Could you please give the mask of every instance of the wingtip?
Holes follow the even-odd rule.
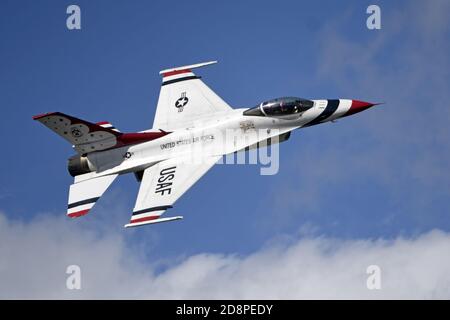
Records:
[[[87,209],[79,211],[75,212],[69,213],[66,215],[71,218],[76,218],[86,215],[90,210],[91,209]]]
[[[164,75],[173,73],[174,72],[180,72],[187,71],[191,72],[192,69],[194,69],[210,65],[218,63],[217,59],[212,61],[202,62],[200,63],[189,65],[182,66],[173,68],[165,69],[160,71],[159,74],[164,76]]]
[[[56,112],[47,112],[49,113],[45,113],[32,116],[33,120],[37,120],[44,117],[55,113]]]
[[[154,224],[159,223],[173,221],[183,219],[183,216],[173,216],[175,217],[171,217],[152,219],[147,221],[135,222],[134,223],[132,222],[129,223],[124,225],[125,228],[128,228],[141,226],[150,224]]]

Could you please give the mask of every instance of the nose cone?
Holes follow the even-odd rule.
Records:
[[[378,104],[373,103],[356,100],[352,100],[352,103],[350,108],[345,115],[346,116],[352,115],[359,112],[363,111],[372,107]]]

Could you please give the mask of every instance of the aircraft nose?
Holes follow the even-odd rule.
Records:
[[[351,106],[350,108],[345,115],[346,116],[352,115],[359,112],[363,111],[372,107],[373,106],[377,105],[376,103],[372,103],[358,100],[352,100]]]

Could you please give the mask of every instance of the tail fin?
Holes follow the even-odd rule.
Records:
[[[32,118],[40,122],[59,135],[74,146],[74,149],[81,154],[96,151],[108,149],[117,145],[117,138],[122,134],[114,129],[103,124],[96,124],[83,120],[58,112],[54,112],[35,116]]]

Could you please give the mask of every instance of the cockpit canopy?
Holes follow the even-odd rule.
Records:
[[[293,115],[300,114],[314,106],[314,102],[310,100],[294,97],[283,97],[264,102],[257,106],[253,108],[247,110],[242,114],[250,116],[259,116],[280,117]]]

